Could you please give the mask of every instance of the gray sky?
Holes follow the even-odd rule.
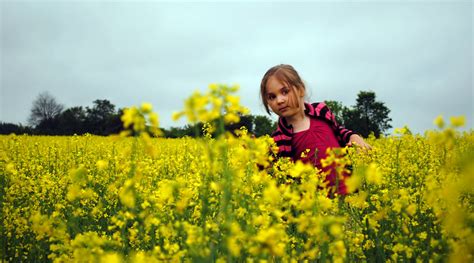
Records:
[[[171,121],[171,113],[182,109],[184,100],[197,89],[205,92],[209,83],[240,84],[241,102],[255,114],[265,114],[259,95],[260,80],[267,69],[276,64],[284,63],[293,65],[307,84],[311,101],[336,100],[347,106],[353,106],[359,90],[371,90],[391,109],[392,127],[407,125],[417,133],[434,127],[432,120],[441,113],[445,116],[466,115],[468,128],[473,128],[473,52],[473,4],[469,1],[455,1],[311,2],[231,2],[219,3],[215,2],[97,1],[0,1],[1,65],[0,121],[26,124],[33,99],[41,92],[48,91],[67,107],[78,106],[91,106],[95,99],[108,99],[118,107],[137,105],[147,101],[153,104],[163,127],[179,126],[185,123]]]

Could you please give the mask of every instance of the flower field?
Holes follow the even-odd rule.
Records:
[[[169,139],[149,137],[150,133],[159,133],[157,116],[151,112],[151,106],[146,104],[139,108],[132,108],[126,111],[123,118],[127,131],[118,136],[102,137],[90,135],[63,137],[0,135],[0,203],[1,215],[0,238],[0,256],[3,261],[68,262],[159,262],[163,261],[222,262],[296,262],[303,261],[338,262],[431,261],[472,262],[474,251],[473,225],[474,133],[455,131],[463,122],[463,118],[452,118],[449,126],[441,119],[436,120],[439,128],[424,135],[413,135],[405,128],[396,130],[394,135],[368,141],[375,149],[365,152],[347,148],[333,151],[325,162],[336,165],[340,171],[351,166],[354,172],[347,183],[351,194],[344,196],[333,196],[325,186],[324,175],[312,167],[282,159],[276,161],[268,149],[276,148],[270,137],[253,138],[243,129],[233,135],[224,133],[217,137]],[[200,95],[188,100],[182,115],[197,113],[196,120],[208,119],[233,120],[243,111],[235,97],[229,97],[230,90],[209,97]],[[217,113],[209,105],[225,106],[227,114]]]

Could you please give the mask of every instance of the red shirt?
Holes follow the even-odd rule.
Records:
[[[300,160],[304,163],[311,163],[316,167],[324,172],[329,172],[325,179],[329,181],[329,186],[334,186],[336,182],[336,172],[332,165],[324,168],[321,165],[321,160],[327,157],[326,150],[329,148],[336,148],[340,146],[334,132],[326,121],[318,118],[310,118],[310,126],[308,130],[298,132],[294,133],[292,140],[292,145],[295,155],[293,156],[293,160]],[[343,180],[339,180],[338,194],[346,194],[346,187]],[[306,151],[308,148],[309,152],[305,153],[306,157],[301,157],[302,153]],[[344,175],[345,178],[348,175]]]

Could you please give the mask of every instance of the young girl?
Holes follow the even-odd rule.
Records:
[[[268,70],[261,81],[261,98],[267,112],[270,114],[270,109],[279,116],[277,130],[271,135],[279,148],[279,157],[291,157],[294,161],[300,160],[306,163],[310,163],[327,173],[326,180],[329,182],[328,187],[334,187],[336,180],[336,171],[330,167],[321,167],[321,160],[326,158],[326,149],[355,145],[367,149],[371,148],[360,136],[342,126],[338,125],[333,114],[323,102],[310,104],[304,102],[304,98],[306,93],[306,89],[304,84],[297,72],[292,66],[282,64],[273,67]],[[339,182],[336,192],[342,196],[347,193],[343,178]]]

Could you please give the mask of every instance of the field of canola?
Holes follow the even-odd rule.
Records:
[[[336,163],[341,170],[351,164],[354,171],[348,183],[352,194],[330,198],[322,176],[314,167],[282,160],[275,161],[268,153],[274,146],[270,137],[252,138],[243,130],[236,136],[228,134],[219,137],[167,139],[149,137],[144,123],[158,124],[149,104],[126,112],[123,119],[133,137],[119,136],[101,137],[88,135],[65,137],[27,136],[0,136],[0,256],[2,261],[74,262],[210,262],[297,262],[301,261],[334,262],[397,262],[402,261],[433,262],[472,262],[474,251],[473,225],[474,131],[459,133],[454,127],[462,125],[462,118],[452,118],[450,125],[444,125],[442,118],[436,121],[440,129],[422,135],[411,135],[407,129],[397,129],[394,135],[368,140],[374,150],[357,153],[354,148],[333,151],[326,163]]]

